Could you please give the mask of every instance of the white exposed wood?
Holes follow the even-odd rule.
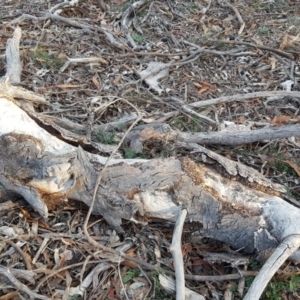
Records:
[[[171,252],[174,259],[175,268],[176,284],[176,299],[179,300],[183,300],[185,299],[185,295],[184,291],[185,287],[184,268],[182,250],[181,238],[184,224],[187,213],[187,209],[184,209],[180,211],[179,210],[177,219],[175,225],[173,237],[171,246],[170,247],[170,252]]]
[[[6,50],[6,54],[7,72],[5,76],[5,78],[9,78],[9,80],[13,83],[19,83],[20,81],[22,69],[19,52],[19,46],[22,33],[21,28],[17,27],[14,33],[12,38],[8,39]]]
[[[20,87],[16,86],[12,86],[9,82],[7,83],[0,82],[0,96],[4,96],[10,98],[10,99],[15,98],[27,100],[34,103],[48,105],[48,103],[43,96],[39,95],[37,95],[34,93],[30,91]],[[14,77],[14,80],[16,80],[16,77]],[[8,78],[8,82],[9,80],[11,78]]]
[[[40,147],[43,147],[45,151],[53,153],[57,153],[59,155],[63,155],[75,150],[75,148],[65,143],[54,137],[44,130],[41,129],[25,112],[12,102],[2,97],[0,99],[0,108],[2,115],[0,119],[0,136],[13,133],[16,134],[27,135],[29,134],[34,137],[38,137],[38,140],[42,143]],[[52,143],[48,143],[49,140]],[[14,120],[14,122],[11,121]]]

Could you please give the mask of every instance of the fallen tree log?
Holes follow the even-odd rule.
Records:
[[[242,249],[249,254],[255,251],[260,254],[275,248],[288,237],[300,235],[300,210],[279,197],[283,191],[282,187],[269,183],[252,183],[248,185],[228,176],[223,176],[211,168],[187,158],[181,159],[170,158],[140,161],[112,160],[109,167],[104,174],[97,192],[93,213],[101,215],[119,232],[123,232],[121,224],[123,219],[145,224],[153,218],[175,221],[179,210],[186,206],[188,213],[187,222],[193,222],[195,228],[190,235],[198,235],[215,239],[224,242],[237,249]],[[86,152],[57,139],[36,124],[21,108],[2,95],[0,101],[1,116],[0,123],[0,182],[4,187],[21,195],[45,218],[47,218],[48,208],[68,199],[74,199],[90,205],[92,199],[97,177],[107,158]],[[246,167],[253,178],[259,177],[259,173]],[[299,260],[299,252],[296,251],[292,259]],[[236,169],[242,168],[236,162]]]
[[[185,207],[188,213],[187,225],[192,222],[193,226],[189,233],[193,236],[209,237],[226,243],[236,249],[242,249],[247,253],[256,252],[261,255],[271,250],[278,249],[270,259],[281,262],[263,271],[259,278],[259,291],[252,292],[244,299],[257,299],[270,278],[287,257],[299,263],[300,210],[282,199],[284,188],[265,179],[256,171],[234,162],[224,159],[201,148],[200,150],[218,161],[221,168],[216,168],[199,163],[187,157],[180,160],[175,158],[147,160],[132,160],[112,159],[103,175],[96,194],[96,200],[92,208],[94,214],[103,216],[107,222],[119,232],[123,232],[121,220],[129,220],[136,223],[145,224],[155,218],[174,222],[180,210]],[[7,189],[23,196],[45,219],[48,215],[48,209],[70,199],[84,202],[90,207],[98,176],[107,160],[107,158],[84,151],[81,147],[75,147],[55,137],[37,124],[16,102],[11,87],[8,83],[2,83],[0,93],[0,183]]]

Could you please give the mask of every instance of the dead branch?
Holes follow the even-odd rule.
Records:
[[[276,49],[266,46],[257,44],[240,41],[214,40],[209,40],[209,42],[220,43],[220,44],[225,43],[230,44],[243,45],[269,51],[277,54],[283,57],[287,58],[291,60],[296,60],[296,57],[291,53]]]
[[[183,208],[183,210],[178,212],[178,216],[175,225],[173,237],[171,246],[170,247],[170,252],[172,253],[174,260],[175,267],[176,281],[176,299],[181,300],[181,299],[185,300],[184,291],[185,286],[184,271],[183,258],[181,240],[182,232],[185,220],[187,214],[187,210]]]
[[[48,105],[48,103],[43,96],[39,95],[37,95],[34,93],[21,87],[10,85],[8,81],[7,83],[0,82],[0,96],[2,96],[7,97],[12,99],[14,98],[27,100],[34,103]],[[15,75],[14,80],[18,79]]]
[[[95,31],[98,32],[105,34],[105,35],[111,44],[111,45],[121,49],[125,49],[127,47],[126,46],[115,39],[112,33],[109,32],[106,28],[98,27],[91,26],[74,20],[63,17],[62,16],[50,13],[46,13],[44,16],[40,17],[36,17],[31,15],[25,14],[16,19],[9,23],[13,24],[17,24],[22,22],[25,20],[43,21],[47,21],[49,19],[63,22],[67,24],[76,28],[81,28],[85,30],[86,31],[91,33]]]
[[[181,141],[189,143],[209,144],[232,145],[232,146],[262,141],[266,141],[291,137],[300,137],[300,125],[297,124],[293,125],[289,125],[277,127],[271,127],[254,130],[238,132],[219,132],[203,133],[173,132],[174,140]]]
[[[209,132],[205,133],[189,132],[179,132],[171,129],[169,125],[162,123],[153,124],[137,126],[129,135],[126,141],[136,152],[143,152],[143,144],[144,142],[153,138],[163,141],[175,142],[178,146],[191,148],[191,146],[186,146],[191,143],[209,145],[215,144],[222,145],[238,145],[256,142],[273,140],[291,137],[300,137],[300,125],[296,124],[277,127],[269,127],[260,129],[237,132]],[[195,145],[195,147],[193,146],[195,149],[199,146]]]
[[[46,300],[50,300],[50,298],[43,296],[31,291],[26,285],[22,283],[13,275],[9,269],[2,266],[0,266],[0,274],[4,276],[8,279],[9,279],[12,284],[18,289],[29,295],[30,297],[38,299]]]
[[[268,91],[264,92],[257,92],[245,94],[239,94],[227,96],[223,96],[218,98],[206,100],[203,100],[198,102],[190,103],[189,105],[193,107],[201,107],[219,104],[223,103],[227,103],[235,101],[240,101],[257,98],[266,97],[277,97],[275,98],[279,99],[282,97],[291,97],[300,98],[300,92],[294,91]]]
[[[19,115],[17,123],[18,127],[5,132],[1,131],[0,146],[1,157],[0,174],[0,182],[6,187],[24,196],[27,201],[45,217],[47,216],[47,201],[56,202],[62,197],[80,200],[93,207],[93,213],[103,215],[106,220],[119,231],[122,231],[121,223],[123,218],[142,224],[144,215],[148,219],[157,218],[174,221],[182,206],[186,206],[188,211],[188,220],[199,223],[199,234],[225,242],[235,248],[243,248],[246,252],[263,251],[270,247],[277,248],[277,242],[292,234],[299,234],[300,222],[300,211],[276,196],[281,194],[273,190],[246,187],[241,183],[224,178],[211,169],[187,159],[181,162],[175,159],[162,159],[142,162],[137,160],[133,166],[124,161],[120,163],[113,160],[103,176],[96,195],[94,208],[91,202],[98,172],[94,168],[95,162],[101,169],[104,160],[97,155],[92,155],[58,140],[37,126],[22,110],[7,99],[1,98],[0,103],[4,116],[8,115],[9,110],[13,109],[15,117]],[[6,122],[6,118],[0,125],[1,130]],[[27,149],[24,155],[20,149]]]

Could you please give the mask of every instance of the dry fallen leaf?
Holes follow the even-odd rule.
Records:
[[[121,82],[123,81],[122,78],[123,77],[119,75],[118,74],[114,80],[113,79],[113,84],[116,85]]]
[[[80,84],[76,85],[70,84],[59,84],[55,86],[62,89],[73,88],[83,87],[87,84]]]
[[[197,88],[198,86],[198,94],[200,94],[206,91],[210,91],[209,92],[214,90],[213,84],[212,86],[208,81],[200,81],[199,83],[197,82],[193,82],[193,83]]]
[[[283,124],[287,124],[291,121],[291,117],[285,115],[282,115],[274,117],[271,121],[271,123],[276,125],[279,126]]]
[[[132,261],[126,260],[125,259],[122,263],[122,264],[131,268],[133,268],[137,267],[137,263]],[[132,249],[126,252],[126,254],[127,256],[132,257],[136,257],[135,251],[136,250]]]
[[[289,35],[287,34],[285,34],[279,48],[280,50],[284,50],[289,44]]]
[[[99,75],[95,74],[92,79],[92,81],[97,88],[100,89],[101,89],[101,85],[98,80],[98,76]]]
[[[244,124],[245,122],[245,117],[244,116],[240,116],[237,121],[238,124]]]
[[[283,161],[286,163],[291,167],[292,167],[299,177],[300,177],[300,166],[297,164],[293,162],[289,161]]]
[[[270,57],[269,60],[271,67],[271,71],[272,71],[276,68],[277,60],[275,57]]]
[[[194,76],[189,74],[185,72],[182,74],[188,78],[193,78]]]

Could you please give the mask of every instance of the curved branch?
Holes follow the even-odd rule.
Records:
[[[292,235],[285,238],[282,242],[276,249],[261,269],[253,282],[244,299],[245,300],[260,299],[260,297],[268,283],[276,272],[280,267],[289,257],[291,255],[296,251],[297,251],[300,245],[300,235]]]

